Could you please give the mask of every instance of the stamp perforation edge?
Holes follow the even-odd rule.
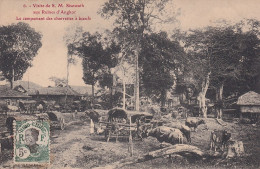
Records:
[[[50,148],[51,144],[50,139],[50,124],[49,120],[41,120],[47,122],[49,130],[48,133],[48,139],[49,137],[48,144],[48,154],[49,160],[45,162],[16,162],[15,158],[16,156],[16,143],[15,145],[16,141],[16,120],[14,120],[13,123],[13,161],[14,165],[19,166],[23,165],[24,166],[35,165],[39,166],[43,166],[50,165],[50,157],[51,159],[50,152]],[[41,121],[39,120],[30,120],[33,121]],[[31,121],[29,120],[23,120],[26,121]]]

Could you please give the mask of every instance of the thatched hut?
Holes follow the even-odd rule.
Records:
[[[252,116],[256,116],[258,119],[260,112],[260,94],[257,93],[252,91],[249,91],[238,98],[237,105],[239,106],[240,110],[240,118],[242,118],[244,114]]]

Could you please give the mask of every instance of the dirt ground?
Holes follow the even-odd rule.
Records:
[[[49,168],[53,169],[62,168],[92,168],[112,163],[131,156],[128,150],[129,145],[127,139],[120,139],[117,144],[113,138],[107,143],[103,135],[89,135],[89,122],[80,120],[81,115],[79,113],[73,122],[71,115],[66,115],[67,126],[65,130],[55,130],[51,132],[51,165],[42,168]],[[163,168],[167,169],[178,168],[225,168],[229,167],[236,168],[260,168],[260,126],[257,126],[225,122],[225,126],[218,124],[215,119],[207,119],[205,124],[199,125],[197,132],[192,132],[191,136],[192,140],[192,144],[207,152],[209,148],[209,142],[210,132],[215,129],[226,129],[227,131],[232,133],[232,139],[243,141],[245,150],[245,157],[237,158],[231,160],[223,159],[192,160],[180,157],[176,157],[171,160],[167,157],[159,158],[140,163],[130,165],[123,168],[130,169],[141,168],[145,169],[150,168]],[[134,140],[133,145],[134,151],[133,155],[137,157],[146,153],[160,148],[159,142],[154,138],[148,137],[142,141],[138,140]],[[14,166],[12,162],[12,150],[4,150],[0,159],[0,168],[39,168],[38,166],[30,167]],[[185,122],[181,120],[172,122],[181,123]]]

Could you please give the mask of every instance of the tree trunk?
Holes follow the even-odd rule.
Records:
[[[11,79],[12,80],[8,80],[10,84],[10,88],[13,89],[13,80]]]
[[[94,84],[92,84],[92,98],[94,98]]]
[[[104,169],[108,168],[110,169],[121,168],[127,165],[129,165],[146,161],[150,160],[164,156],[169,155],[176,153],[184,152],[183,155],[184,157],[185,155],[185,151],[188,155],[186,156],[190,156],[191,155],[187,153],[196,154],[197,156],[202,157],[206,154],[198,148],[194,146],[190,145],[182,144],[177,144],[165,148],[150,152],[144,155],[142,155],[138,157],[134,157],[123,159],[114,163],[105,165],[106,166],[97,167],[94,169]]]
[[[12,79],[10,81],[10,86],[12,90],[14,88],[13,84],[15,80],[15,72],[13,67],[12,70]]]
[[[126,93],[125,81],[124,77],[125,79],[125,73],[124,71],[123,82],[123,109],[127,108],[125,107],[126,101],[125,95]]]
[[[230,158],[239,157],[243,156],[245,152],[244,149],[244,145],[242,141],[233,140],[232,142],[231,140],[228,146],[228,149],[226,158]]]
[[[197,98],[197,99],[199,103],[199,107],[200,111],[199,113],[205,118],[207,118],[207,112],[206,99],[206,95],[209,85],[210,76],[211,72],[209,72],[202,83],[202,89]]]
[[[166,98],[166,91],[163,89],[161,92],[161,99],[160,97],[161,102],[161,106],[164,107],[165,106]]]
[[[67,79],[66,85],[66,89],[65,102],[65,108],[67,105],[67,99],[68,95],[67,97],[68,93],[68,88],[69,74],[69,62],[67,58],[67,75],[66,79]]]
[[[94,103],[94,84],[92,82],[92,97],[91,101],[92,107],[93,109]]]
[[[135,52],[135,58],[136,56],[135,61],[136,61],[135,66],[135,86],[134,90],[135,100],[135,110],[138,111],[139,111],[139,72],[138,61],[138,57],[139,53],[138,48]]]
[[[218,87],[216,94],[216,99],[218,104],[216,108],[217,112],[217,118],[222,119],[223,115],[223,103],[222,105],[223,101],[223,88],[224,86],[223,81]]]
[[[109,87],[110,98],[111,98],[109,102],[111,103],[109,103],[110,105],[111,110],[113,107],[113,102],[114,104],[113,99],[113,87]]]
[[[109,67],[108,74],[111,75],[112,75],[112,84],[110,84],[108,85],[110,97],[109,103],[110,105],[109,104],[110,108],[113,108],[113,101],[112,97],[113,99],[113,94],[114,80],[114,76],[111,72],[111,70]]]

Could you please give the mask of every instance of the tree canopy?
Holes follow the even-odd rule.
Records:
[[[70,44],[70,51],[74,54],[78,56],[84,60],[82,60],[83,72],[83,79],[86,84],[92,85],[92,94],[94,97],[94,86],[96,82],[100,81],[102,85],[107,85],[105,86],[111,87],[111,74],[110,69],[116,66],[118,62],[117,59],[117,54],[119,53],[120,49],[118,45],[112,40],[109,43],[105,44],[105,43],[102,39],[102,35],[98,33],[92,34],[88,32],[83,32],[82,37],[78,40]],[[105,83],[108,82],[110,83]]]
[[[42,38],[41,34],[37,32],[26,23],[18,22],[20,23],[0,27],[0,69],[7,80],[11,82],[11,87],[13,87],[13,80],[17,80],[21,79],[28,68],[32,66],[31,62],[36,55],[38,51],[42,46],[41,39]]]
[[[178,42],[170,40],[165,32],[162,32],[157,34],[155,33],[149,34],[151,35],[146,34],[145,37],[139,59],[139,63],[141,70],[141,78],[142,82],[146,95],[150,96],[155,95],[160,96],[160,100],[162,105],[164,105],[166,98],[166,91],[170,89],[173,85],[175,80],[175,70],[178,66],[178,60],[184,53],[183,49]]]
[[[166,12],[165,6],[172,1],[168,0],[124,0],[118,1],[110,0],[104,4],[100,12],[101,16],[108,18],[113,18],[115,27],[113,31],[119,41],[121,45],[121,52],[128,57],[130,61],[134,62],[135,66],[135,93],[134,91],[135,99],[135,110],[139,111],[139,71],[138,62],[140,55],[144,33],[151,32],[156,21],[161,23],[165,21],[175,21],[176,14],[170,15],[164,15]],[[174,13],[174,9],[170,11]]]
[[[253,31],[249,29],[243,24],[238,24],[234,25],[230,25],[217,27],[207,27],[203,29],[192,30],[186,37],[185,41],[185,45],[187,52],[188,59],[187,70],[190,72],[194,79],[197,79],[197,87],[204,98],[204,102],[205,102],[205,97],[209,86],[216,90],[216,97],[218,102],[222,102],[222,97],[225,84],[232,84],[238,87],[238,85],[234,83],[243,81],[247,79],[247,82],[253,83],[252,79],[255,78],[254,68],[252,69],[253,64],[259,57],[259,41],[258,34],[256,30]],[[235,87],[233,89],[229,87],[229,92],[233,92],[239,89]],[[195,65],[201,65],[198,67]],[[203,102],[202,105],[206,105]]]

